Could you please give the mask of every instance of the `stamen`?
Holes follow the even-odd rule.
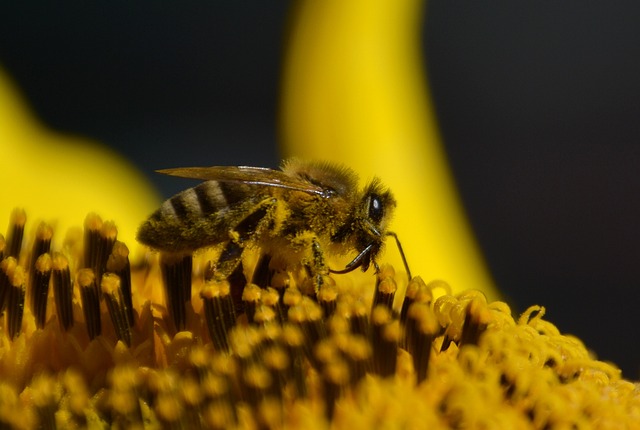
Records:
[[[275,321],[282,325],[286,319],[286,314],[284,305],[282,301],[284,293],[284,290],[279,290],[272,287],[268,287],[264,289],[261,295],[261,300],[262,304],[271,308],[275,313]]]
[[[7,244],[5,239],[3,235],[1,233],[0,235],[0,261],[4,260],[5,256],[5,251],[7,248]]]
[[[288,316],[288,321],[299,325],[302,331],[305,342],[305,350],[310,361],[315,365],[317,364],[313,350],[318,342],[326,337],[326,332],[323,319],[323,312],[321,307],[308,296],[303,296],[300,304],[289,309]]]
[[[291,361],[285,348],[278,344],[272,344],[264,349],[262,353],[262,360],[266,367],[269,371],[273,382],[272,389],[269,394],[273,397],[281,401],[288,378],[290,374],[290,367]]]
[[[51,240],[53,235],[53,231],[52,227],[42,221],[39,225],[36,231],[35,238],[32,248],[32,251],[30,257],[31,261],[30,264],[30,276],[32,280],[35,272],[35,265],[38,258],[42,255],[50,252],[50,248]]]
[[[322,371],[322,377],[324,384],[325,417],[330,421],[333,417],[335,412],[335,405],[337,401],[348,386],[351,378],[348,365],[343,359],[336,358],[325,364]]]
[[[92,269],[87,268],[78,270],[77,281],[80,289],[82,305],[84,317],[89,339],[92,340],[101,334],[100,301],[98,290],[94,273]]]
[[[100,216],[94,213],[89,213],[85,219],[84,226],[84,267],[92,269],[94,274],[98,274],[100,263],[100,256],[101,248],[100,232],[103,222]]]
[[[439,325],[436,316],[429,306],[424,304],[414,303],[410,308],[408,312],[408,321],[406,331],[406,343],[408,352],[412,355],[417,382],[420,383],[426,379],[430,356],[432,342],[439,330]]]
[[[64,393],[63,399],[60,401],[67,405],[66,410],[68,414],[65,422],[70,426],[76,426],[76,428],[88,428],[87,423],[86,412],[91,404],[91,396],[83,376],[76,369],[69,368],[62,374],[61,383]]]
[[[111,389],[108,396],[112,411],[113,426],[123,428],[142,427],[144,422],[142,411],[138,399],[141,394],[141,389],[142,381],[139,374],[133,366],[124,365],[114,368],[109,378],[111,383]]]
[[[45,324],[48,298],[49,288],[49,283],[52,271],[52,259],[48,253],[44,253],[38,257],[34,265],[34,273],[31,282],[31,309],[35,319],[37,328],[43,328]]]
[[[481,335],[486,330],[490,317],[489,311],[486,306],[479,300],[472,300],[466,308],[466,314],[463,326],[460,342],[460,346],[468,344],[476,346]]]
[[[10,339],[12,340],[20,334],[22,323],[24,310],[25,288],[26,275],[23,267],[18,265],[15,268],[11,276],[10,282],[10,286],[7,299],[7,331]]]
[[[31,391],[32,395],[31,399],[36,408],[39,424],[38,428],[47,429],[56,429],[56,424],[55,413],[58,408],[58,404],[60,400],[60,391],[57,386],[56,382],[51,376],[41,373],[32,380],[31,387]]]
[[[65,256],[58,252],[54,252],[52,259],[53,276],[53,289],[56,307],[56,314],[61,328],[63,332],[67,331],[73,326],[74,322],[72,309],[73,292],[68,261]]]
[[[248,364],[246,368],[242,369],[241,381],[243,382],[243,391],[248,402],[255,408],[257,407],[259,402],[268,394],[273,383],[273,381],[270,373],[262,363],[256,363]]]
[[[419,275],[410,280],[407,286],[400,314],[400,320],[402,324],[406,324],[407,314],[409,307],[414,303],[419,303],[430,304],[433,298],[431,290]]]
[[[376,285],[372,305],[372,309],[381,304],[385,306],[391,311],[393,308],[393,303],[397,289],[397,286],[394,278],[396,273],[391,265],[385,265],[377,275]]]
[[[124,295],[121,286],[121,282],[119,276],[113,273],[106,272],[102,277],[101,284],[101,289],[118,339],[124,342],[129,348],[131,345],[131,327],[129,323],[127,315],[128,313]]]
[[[165,300],[169,314],[177,331],[182,331],[186,329],[186,303],[190,301],[191,297],[192,258],[191,254],[161,253],[161,265],[165,295]]]
[[[350,301],[349,319],[352,333],[368,338],[370,333],[369,312],[367,307],[363,301],[354,299]]]
[[[290,324],[285,324],[282,333],[282,340],[287,349],[288,355],[291,360],[289,379],[294,380],[295,395],[301,398],[305,398],[308,393],[306,381],[306,364],[304,348],[304,336],[301,330],[298,326]]]
[[[0,263],[0,312],[4,311],[7,305],[8,298],[11,287],[11,281],[14,271],[18,264],[15,257],[10,256],[3,259]]]
[[[254,323],[258,325],[263,326],[271,325],[277,321],[277,316],[275,311],[272,307],[264,305],[260,305],[256,310],[254,317]]]
[[[390,309],[385,305],[377,305],[372,311],[371,316],[371,342],[373,349],[373,368],[374,372],[383,377],[389,377],[395,375],[399,341],[401,332],[399,322],[393,319]]]
[[[349,366],[350,379],[349,384],[351,388],[355,388],[365,376],[367,372],[371,370],[372,365],[371,361],[372,355],[372,350],[370,341],[362,336],[343,333],[343,334],[335,336],[333,338]]]
[[[301,292],[297,288],[291,287],[285,290],[282,300],[284,317],[285,321],[288,320],[288,317],[290,309],[300,304],[303,296]]]
[[[203,413],[203,424],[208,428],[215,430],[225,430],[236,425],[237,421],[236,418],[236,410],[234,405],[221,401],[211,401]]]
[[[134,324],[134,317],[132,297],[131,278],[131,271],[129,259],[129,248],[122,242],[116,240],[111,253],[107,261],[106,268],[107,271],[115,274],[120,278],[120,290],[121,288],[126,310],[127,322],[131,328]]]
[[[322,307],[325,318],[329,318],[335,312],[337,304],[338,291],[334,283],[324,283],[320,288],[318,292],[317,297],[318,302]]]
[[[251,323],[255,323],[255,315],[259,305],[262,289],[258,285],[254,284],[248,284],[244,289],[242,297],[243,305],[245,313],[250,324]]]
[[[21,208],[17,208],[12,211],[10,218],[9,228],[6,239],[7,247],[6,245],[5,254],[18,259],[22,245],[25,224],[27,219],[25,211]]]
[[[228,334],[235,324],[236,317],[232,298],[230,294],[230,285],[228,281],[219,282],[212,280],[206,282],[204,287],[200,294],[204,304],[204,314],[210,337],[216,350],[222,352],[229,352],[229,345]]]

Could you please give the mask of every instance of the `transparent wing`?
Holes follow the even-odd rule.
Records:
[[[213,166],[211,167],[197,167],[175,168],[157,170],[156,172],[168,175],[186,178],[206,180],[213,180],[221,182],[232,182],[288,189],[307,193],[324,197],[329,197],[333,191],[321,187],[308,181],[303,178],[289,175],[279,170],[259,167],[241,166]]]

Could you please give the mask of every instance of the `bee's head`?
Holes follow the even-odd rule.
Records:
[[[350,234],[354,247],[360,252],[343,270],[331,272],[336,273],[347,273],[359,267],[365,272],[372,262],[375,266],[375,260],[382,247],[396,202],[390,191],[382,186],[379,180],[376,178],[364,188],[353,215]]]
[[[357,218],[364,237],[362,239],[368,242],[377,239],[381,241],[384,236],[396,205],[396,202],[390,191],[382,186],[379,180],[376,177],[363,191],[361,200],[358,206],[358,214]]]

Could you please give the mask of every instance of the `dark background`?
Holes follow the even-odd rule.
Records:
[[[563,331],[577,335],[603,359],[617,362],[629,378],[639,378],[640,344],[635,333],[640,324],[638,309],[639,290],[640,192],[640,3],[583,1],[490,2],[434,0],[429,3],[424,36],[428,73],[444,139],[468,213],[497,283],[518,313],[533,303],[547,306],[547,317]],[[279,72],[289,4],[285,2],[163,2],[148,0],[135,2],[68,2],[45,6],[43,2],[3,2],[0,6],[0,64],[15,80],[41,119],[54,129],[91,136],[119,150],[148,173],[157,168],[209,164],[278,165],[276,117]],[[149,175],[167,197],[185,186],[183,182]]]

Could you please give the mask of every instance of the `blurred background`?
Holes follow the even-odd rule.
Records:
[[[640,298],[639,230],[640,210],[640,2],[455,2],[433,0],[428,3],[423,34],[425,63],[443,138],[468,214],[498,287],[517,313],[536,303],[547,307],[547,316],[562,332],[575,334],[602,359],[618,363],[629,379],[640,377],[640,343],[635,331],[640,325],[638,302]],[[147,0],[134,2],[88,3],[1,2],[0,7],[0,65],[12,78],[42,122],[56,130],[95,138],[121,153],[145,172],[166,198],[187,186],[184,182],[151,173],[157,168],[216,164],[278,166],[277,113],[280,69],[290,4],[286,2],[160,2]]]

